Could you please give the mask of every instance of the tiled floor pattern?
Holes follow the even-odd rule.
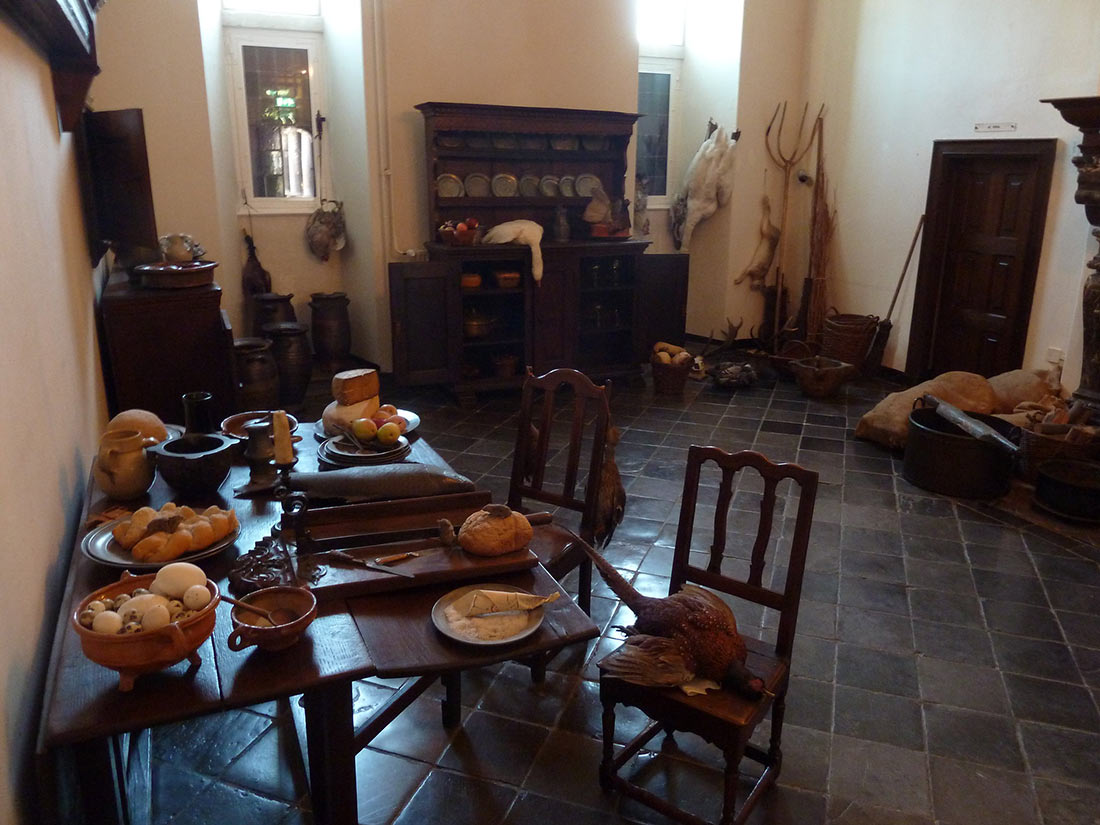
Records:
[[[793,665],[780,785],[751,821],[757,823],[897,825],[1077,825],[1096,823],[1100,804],[1100,537],[1086,544],[1006,515],[990,506],[951,500],[913,488],[900,477],[900,457],[851,438],[851,427],[883,392],[877,387],[851,388],[835,401],[807,401],[792,384],[761,385],[731,394],[691,381],[683,399],[655,398],[650,390],[615,390],[613,414],[624,435],[617,454],[629,494],[628,511],[606,555],[644,592],[665,595],[687,445],[708,442],[730,449],[754,447],[775,460],[793,460],[818,471],[821,479]],[[439,725],[439,691],[423,696],[358,758],[361,823],[537,824],[667,821],[645,808],[601,793],[596,780],[601,719],[593,661],[618,644],[613,628],[630,616],[599,582],[593,612],[605,636],[557,658],[544,684],[532,685],[527,671],[513,663],[465,675],[463,727],[449,733]],[[154,730],[154,812],[156,823],[310,823],[312,819],[288,705],[272,704]],[[490,399],[471,412],[457,409],[432,392],[386,396],[423,415],[422,433],[455,467],[502,498],[510,465],[515,396]],[[639,757],[629,767],[635,778],[698,813],[716,815],[721,785],[720,760],[701,740],[681,735],[673,748]],[[395,686],[382,680],[359,683],[356,707],[366,714]],[[739,616],[744,632],[767,634],[769,622],[749,611]],[[620,712],[618,738],[625,740],[643,722],[636,713]]]

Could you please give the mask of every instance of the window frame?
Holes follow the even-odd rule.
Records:
[[[225,61],[232,114],[235,166],[241,199],[237,211],[238,215],[287,214],[309,214],[321,207],[321,197],[323,168],[320,157],[323,147],[314,140],[315,195],[311,197],[258,197],[253,190],[252,163],[247,116],[247,104],[244,79],[242,50],[244,46],[303,49],[307,51],[311,107],[310,122],[301,126],[313,133],[313,111],[325,112],[323,82],[320,68],[323,64],[323,37],[319,31],[296,29],[292,30],[244,27],[225,27]]]
[[[669,209],[675,197],[674,186],[679,187],[673,173],[680,173],[676,160],[679,147],[680,105],[680,89],[683,59],[683,47],[652,48],[638,58],[638,73],[665,74],[670,76],[669,93],[668,134],[666,176],[668,192],[664,195],[648,195],[647,209]],[[635,168],[637,169],[637,154],[640,142],[635,140]]]

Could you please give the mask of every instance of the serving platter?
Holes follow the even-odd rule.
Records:
[[[398,409],[397,414],[406,419],[407,425],[404,435],[407,435],[417,429],[421,422],[420,416],[412,411]],[[325,433],[323,421],[319,420],[312,425],[314,436],[318,442],[322,442],[332,437]]]
[[[118,524],[130,516],[124,516],[96,527],[87,533],[81,541],[81,550],[88,558],[98,563],[113,567],[131,569],[156,570],[171,562],[182,561],[192,562],[215,555],[235,542],[240,532],[239,527],[222,539],[204,548],[183,555],[170,561],[156,562],[138,561],[113,538],[112,531]]]
[[[446,608],[467,593],[479,589],[521,593],[531,595],[529,591],[507,584],[483,582],[458,588],[442,596],[433,606],[431,613],[432,622],[440,633],[456,641],[466,644],[478,646],[497,646],[510,644],[530,636],[541,626],[544,616],[544,607],[540,606],[528,612],[528,623],[523,629],[512,635],[500,639],[488,640],[477,639],[460,633],[453,629],[445,614]]]

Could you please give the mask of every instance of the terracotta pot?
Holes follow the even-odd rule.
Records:
[[[136,430],[112,430],[103,434],[100,440],[98,453],[93,465],[93,475],[97,483],[112,499],[125,500],[136,498],[144,494],[152,484],[154,476],[154,466],[144,449],[158,443],[155,437],[146,437]]]
[[[133,576],[125,570],[119,582],[100,588],[84,598],[71,615],[70,624],[80,638],[82,650],[87,658],[119,673],[119,691],[130,691],[137,676],[166,668],[186,658],[195,666],[202,663],[196,651],[213,632],[220,595],[216,584],[208,579],[206,584],[211,594],[211,601],[191,617],[170,624],[157,630],[131,634],[112,634],[96,632],[79,624],[79,616],[91,601],[103,598],[112,598],[140,587],[148,588],[155,578],[155,574]]]
[[[283,624],[270,625],[261,617],[239,606],[232,608],[231,617],[234,629],[227,640],[228,647],[235,652],[254,645],[266,650],[281,650],[295,643],[316,615],[316,599],[312,592],[306,588],[286,586],[276,586],[257,590],[243,597],[241,601],[272,612],[278,621],[279,611],[285,610],[297,617]]]
[[[277,363],[271,351],[272,341],[266,338],[251,337],[234,340],[234,355],[237,374],[237,408],[244,410],[265,410],[277,408],[279,399],[279,375]]]
[[[350,354],[350,322],[348,310],[349,300],[344,292],[312,293],[310,305],[312,312],[312,337],[315,356],[320,363],[329,367],[335,367],[348,361]]]
[[[309,329],[308,325],[291,322],[280,322],[265,325],[263,333],[273,341],[272,351],[279,373],[279,405],[295,407],[301,404],[306,394],[312,373],[313,361],[307,336]]]

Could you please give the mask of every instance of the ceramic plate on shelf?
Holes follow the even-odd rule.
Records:
[[[558,186],[560,195],[567,197],[576,197],[575,186],[575,178],[571,175],[566,175],[559,178]]]
[[[536,197],[539,193],[539,178],[534,175],[525,175],[520,178],[518,186],[519,194],[524,197]]]
[[[460,134],[450,133],[439,133],[436,138],[437,145],[444,148],[461,148],[464,144],[464,139]]]
[[[577,176],[575,182],[575,192],[577,196],[584,197],[591,197],[593,192],[597,189],[602,188],[602,184],[599,178],[595,174],[586,173]]]
[[[137,560],[114,539],[112,532],[119,523],[130,516],[125,516],[95,527],[85,535],[81,542],[81,550],[89,558],[98,563],[113,567],[148,570],[156,570],[171,562],[145,562]],[[200,549],[171,560],[192,562],[215,555],[236,541],[240,531],[239,527],[227,536],[205,548]]]
[[[608,149],[608,139],[606,136],[592,135],[581,136],[581,143],[584,149],[590,151],[601,151]]]
[[[492,177],[491,184],[492,194],[498,197],[511,197],[516,195],[518,191],[518,186],[517,179],[513,175],[505,173],[500,173]]]
[[[577,149],[579,144],[578,138],[573,135],[555,135],[550,138],[551,147],[556,150],[572,151]]]
[[[462,180],[453,174],[447,173],[443,173],[436,178],[437,190],[439,197],[462,197],[465,193],[464,186]]]
[[[539,181],[539,190],[542,195],[549,197],[555,197],[559,195],[560,183],[559,178],[553,175],[546,175]]]
[[[516,135],[505,133],[498,133],[491,136],[491,141],[494,148],[501,149],[513,149],[517,148],[519,144]]]
[[[529,591],[511,585],[496,583],[480,583],[462,587],[445,594],[433,606],[431,614],[432,622],[442,634],[456,641],[466,644],[482,646],[495,646],[509,644],[527,637],[534,633],[542,624],[544,613],[543,605],[528,612],[527,623],[521,630],[505,638],[490,640],[484,640],[461,633],[448,621],[445,612],[446,608],[458,599],[473,590],[483,589],[522,593],[530,595]]]
[[[468,197],[489,197],[492,193],[489,176],[479,172],[468,174],[464,180],[464,186],[465,192]]]
[[[542,135],[520,135],[520,147],[526,150],[542,150],[546,148],[546,138]]]
[[[468,133],[465,138],[467,148],[474,148],[478,149],[489,148],[491,144],[488,135],[481,133]]]

